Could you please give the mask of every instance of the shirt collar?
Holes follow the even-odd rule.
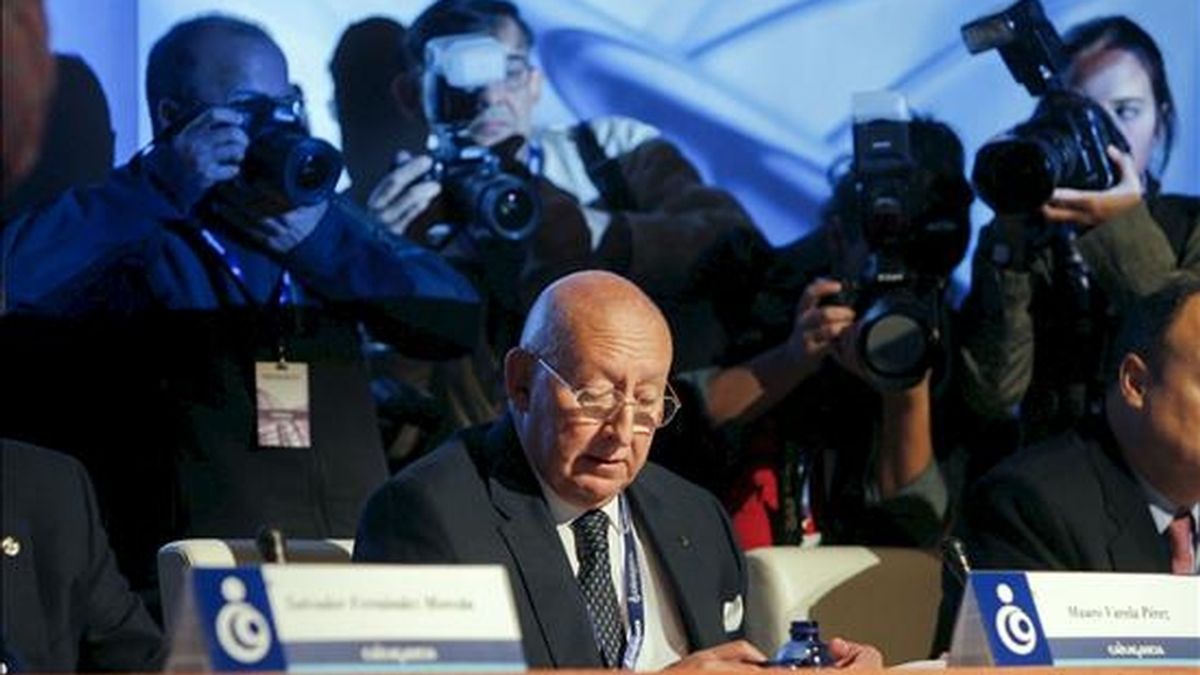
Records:
[[[570,523],[590,509],[579,507],[568,502],[561,497],[546,483],[535,468],[533,472],[540,487],[556,526]],[[619,499],[613,498],[599,508],[608,516],[610,525],[616,527],[619,522]]]
[[[1176,505],[1141,476],[1137,471],[1133,472],[1147,500],[1149,509],[1159,535],[1163,534],[1179,512],[1186,509]],[[1191,505],[1190,510],[1192,517],[1193,535],[1195,536],[1200,530],[1200,503]]]

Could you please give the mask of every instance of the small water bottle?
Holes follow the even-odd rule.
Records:
[[[833,665],[833,660],[825,643],[820,639],[818,621],[799,620],[791,622],[790,633],[790,640],[781,647],[773,660],[773,665],[788,668],[808,668],[829,667]]]

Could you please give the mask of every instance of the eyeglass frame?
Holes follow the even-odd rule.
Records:
[[[528,54],[519,52],[511,52],[506,55],[505,66],[505,78],[499,82],[509,91],[519,91],[527,85],[535,68]],[[509,66],[513,63],[519,64],[520,68],[515,72],[509,72]]]
[[[660,421],[656,421],[654,427],[648,429],[648,434],[666,426],[676,417],[683,406],[682,402],[668,380],[664,392],[657,402],[659,409]],[[637,413],[650,414],[639,410],[641,405],[636,398],[627,398],[625,394],[616,387],[611,387],[611,393],[617,397],[620,402],[598,419],[603,422],[609,422],[621,411],[626,407],[632,405],[634,409],[634,430],[647,429],[644,425],[637,425]],[[588,387],[577,387],[573,385],[540,355],[532,354],[536,360],[547,372],[570,392],[580,411],[589,409],[579,400],[581,395],[587,391]],[[667,400],[673,402],[674,406],[669,415],[665,413]]]

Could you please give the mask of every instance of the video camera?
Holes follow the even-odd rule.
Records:
[[[940,329],[943,291],[951,273],[965,253],[970,234],[969,211],[972,195],[961,170],[961,144],[947,127],[932,122],[911,120],[904,97],[890,92],[871,92],[854,95],[854,154],[850,173],[841,180],[833,198],[839,227],[857,231],[867,248],[866,260],[855,269],[835,269],[844,290],[822,303],[854,306],[859,317],[856,351],[874,385],[883,390],[901,390],[917,384],[932,365],[941,347]]]
[[[979,149],[972,178],[981,198],[998,213],[1029,213],[1037,210],[1059,186],[1098,191],[1112,187],[1120,179],[1118,169],[1105,152],[1108,144],[1129,152],[1127,141],[1103,108],[1086,97],[1068,90],[1062,82],[1065,59],[1062,42],[1038,0],[1020,0],[1007,9],[961,26],[963,40],[972,55],[996,48],[1015,79],[1040,100],[1031,118]]]
[[[482,34],[465,34],[435,38],[426,44],[423,96],[426,115],[432,129],[428,148],[435,164],[428,178],[442,183],[449,197],[450,217],[456,225],[464,225],[474,238],[498,237],[505,240],[519,241],[528,237],[541,221],[541,206],[536,191],[523,178],[504,171],[499,157],[488,148],[477,145],[471,138],[469,127],[481,108],[481,97],[486,86],[505,78],[507,51],[502,43],[490,36]]]

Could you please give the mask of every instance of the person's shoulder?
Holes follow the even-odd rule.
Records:
[[[670,495],[671,500],[678,506],[684,505],[707,506],[719,503],[715,496],[707,490],[664,467],[653,462],[647,462],[637,477],[637,482],[656,495]]]
[[[1071,430],[1021,449],[1001,462],[980,479],[979,487],[984,493],[1012,492],[1042,495],[1046,500],[1069,499],[1079,491],[1088,489],[1096,483],[1088,478],[1096,457],[1104,452],[1093,435],[1082,430]]]
[[[473,454],[470,449],[474,445],[479,428],[476,427],[457,432],[433,450],[399,471],[389,480],[390,484],[401,485],[414,484],[427,484],[431,481],[442,481],[460,479],[475,472],[465,472],[468,467],[474,468]]]
[[[632,118],[620,116],[603,116],[589,120],[588,123],[599,144],[610,157],[624,154],[651,140],[659,139],[661,135],[660,131],[653,126]]]
[[[66,454],[19,441],[4,439],[0,439],[0,448],[4,468],[3,475],[7,488],[10,481],[14,484],[51,485],[61,484],[65,476],[83,474],[84,470],[82,464],[74,458]]]

